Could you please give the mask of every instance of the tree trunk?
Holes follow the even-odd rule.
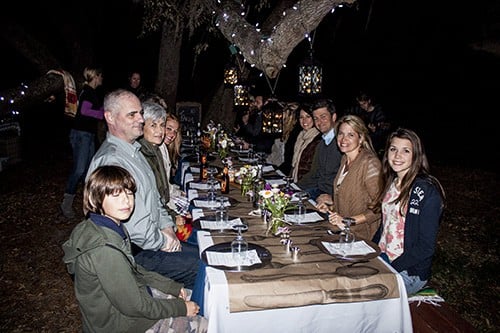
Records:
[[[179,79],[180,52],[182,44],[182,29],[179,28],[179,24],[173,26],[164,22],[162,27],[158,63],[158,75],[156,79],[155,92],[165,99],[170,110],[175,110],[175,106],[177,97],[177,90]]]

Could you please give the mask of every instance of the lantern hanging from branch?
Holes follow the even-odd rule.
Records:
[[[316,61],[313,57],[313,53],[311,48],[308,58],[300,64],[298,69],[299,79],[299,94],[307,95],[311,95],[320,94],[322,90],[322,68],[319,62]]]
[[[248,106],[249,104],[249,87],[246,85],[241,83],[239,84],[234,85],[234,106]]]
[[[224,84],[227,86],[232,86],[237,84],[238,82],[238,72],[237,67],[233,64],[229,64],[225,66],[224,73]]]
[[[277,100],[270,100],[263,106],[262,111],[262,132],[266,134],[276,135],[279,136],[283,131],[283,108]]]

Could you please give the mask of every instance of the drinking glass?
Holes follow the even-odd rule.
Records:
[[[207,201],[209,208],[215,210],[216,206],[216,192],[215,187],[217,183],[218,185],[218,181],[214,178],[210,179],[210,177],[207,181],[207,183],[209,187],[207,197]]]
[[[226,197],[222,196],[218,196],[217,199],[216,218],[216,222],[219,227],[219,232],[224,232],[225,229],[227,229],[228,221],[228,210],[227,205],[226,203],[230,200]]]
[[[248,250],[248,242],[244,239],[242,235],[242,231],[247,230],[248,226],[244,224],[238,224],[232,226],[233,230],[237,230],[237,234],[236,238],[232,241],[231,246],[232,258],[238,262],[239,267],[244,259],[246,259]]]
[[[350,228],[354,221],[354,219],[349,217],[346,217],[342,219],[342,223],[344,223],[345,227],[345,229],[340,233],[339,238],[339,242],[343,251],[345,256],[350,252],[352,248],[352,244],[354,243],[355,239],[355,237]]]
[[[306,213],[306,207],[304,203],[304,201],[309,199],[310,197],[309,193],[305,191],[301,191],[295,194],[298,199],[297,207],[295,211],[294,212],[294,219],[297,224],[299,224],[304,220]]]
[[[254,158],[254,144],[249,144],[248,151],[248,159],[250,160]]]
[[[286,183],[284,188],[283,191],[285,193],[289,194],[294,191],[293,190],[291,186],[292,180],[293,182],[293,177],[288,176],[284,176],[283,179]]]

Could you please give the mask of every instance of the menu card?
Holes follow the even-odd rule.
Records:
[[[372,253],[377,252],[364,241],[356,241],[352,243],[342,243],[334,242],[336,243],[328,242],[322,242],[322,245],[327,249],[329,253],[333,255],[350,256],[366,255]]]
[[[211,201],[206,200],[202,200],[194,199],[193,201],[196,207],[209,208],[216,208],[220,206],[220,203],[216,201],[211,202]],[[228,201],[227,201],[223,203],[225,207],[231,206],[230,202]]]
[[[305,214],[303,219],[302,217],[300,221],[297,221],[295,215],[293,214],[285,214],[285,220],[286,222],[297,223],[311,223],[321,221],[324,219],[315,211],[313,212],[309,212]]]
[[[189,187],[192,189],[204,190],[208,190],[210,187],[210,185],[206,183],[194,182],[190,182]],[[220,183],[218,183],[213,187],[216,189],[220,189]]]
[[[200,219],[200,225],[202,229],[213,230],[218,230],[231,229],[233,225],[242,224],[243,224],[242,220],[239,218],[234,218],[236,219],[229,220],[226,222],[222,222],[210,220],[206,220]]]
[[[209,265],[214,266],[239,267],[237,266],[250,266],[256,264],[260,264],[261,262],[256,250],[248,250],[245,258],[237,257],[239,258],[233,258],[233,254],[230,252],[222,252],[206,251],[207,261]]]

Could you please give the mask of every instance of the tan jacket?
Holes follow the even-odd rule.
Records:
[[[368,150],[362,149],[358,156],[351,164],[348,172],[338,186],[338,181],[347,162],[347,156],[343,155],[338,172],[334,180],[333,188],[334,198],[334,209],[341,217],[349,217],[363,214],[366,218],[366,222],[361,223],[354,225],[351,229],[355,234],[355,236],[369,240],[372,239],[380,224],[381,220],[381,213],[376,213],[368,207],[376,198],[381,188],[381,163],[379,159],[375,154]]]

